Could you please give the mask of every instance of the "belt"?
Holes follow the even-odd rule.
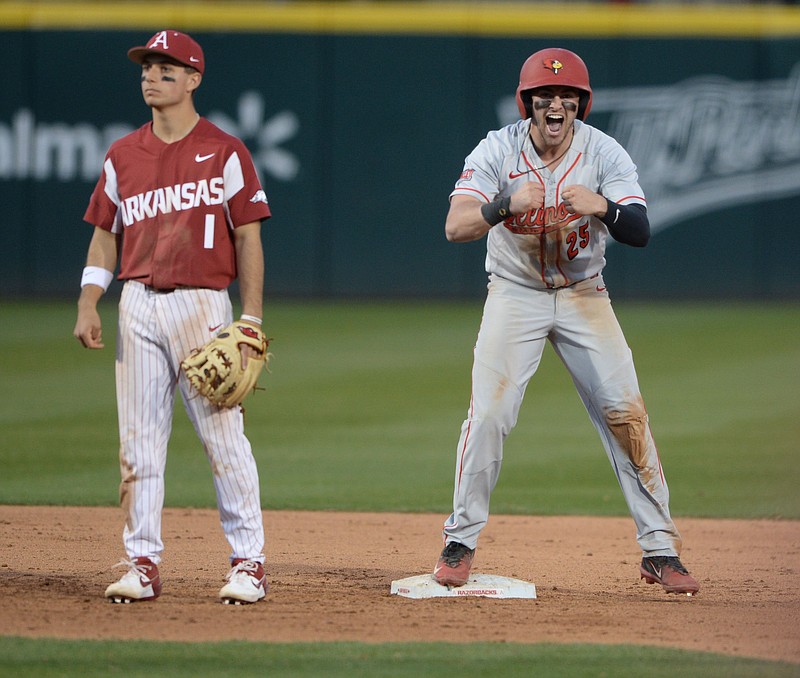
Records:
[[[174,287],[157,287],[150,285],[148,285],[136,280],[127,280],[124,282],[131,282],[141,286],[148,292],[156,294],[166,294],[171,293],[177,290],[191,290],[202,289],[202,287],[186,285],[178,285]]]
[[[175,287],[169,288],[159,288],[147,285],[144,285],[145,289],[150,292],[157,294],[166,294],[171,293],[177,290],[186,290],[199,289],[198,287],[181,285]]]

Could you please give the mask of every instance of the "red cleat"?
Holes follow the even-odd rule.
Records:
[[[641,577],[649,584],[660,583],[666,592],[671,593],[686,594],[691,596],[699,592],[699,585],[682,564],[677,556],[653,556],[643,558],[640,568]]]
[[[471,565],[474,557],[475,549],[470,549],[464,545],[457,542],[450,542],[445,546],[434,570],[433,577],[440,584],[444,586],[461,586],[468,582]]]

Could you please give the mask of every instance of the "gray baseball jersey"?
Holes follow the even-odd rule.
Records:
[[[598,274],[606,264],[604,257],[608,230],[598,218],[567,213],[559,194],[565,185],[580,184],[619,204],[646,204],[633,161],[617,141],[599,130],[575,120],[575,134],[570,148],[563,160],[553,172],[542,170],[529,135],[530,120],[521,121],[489,133],[466,159],[464,169],[451,195],[469,195],[487,203],[498,197],[510,196],[526,181],[538,181],[545,187],[545,207],[532,213],[512,216],[488,233],[486,271],[522,285],[543,289],[564,287]]]

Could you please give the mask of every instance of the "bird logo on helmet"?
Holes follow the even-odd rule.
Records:
[[[544,67],[553,71],[556,75],[559,70],[563,68],[563,64],[556,59],[544,59],[543,62]]]
[[[588,115],[592,101],[592,91],[590,86],[588,69],[583,61],[577,54],[562,48],[547,48],[534,53],[526,60],[521,69],[519,84],[516,93],[516,99],[521,118],[526,119],[532,117],[531,102],[531,91],[537,88],[547,86],[561,86],[575,88],[580,94],[577,118],[583,121]]]

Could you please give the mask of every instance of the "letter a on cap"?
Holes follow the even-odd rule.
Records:
[[[161,31],[153,40],[148,47],[152,49],[160,45],[166,50],[170,49],[167,42],[167,31]]]

